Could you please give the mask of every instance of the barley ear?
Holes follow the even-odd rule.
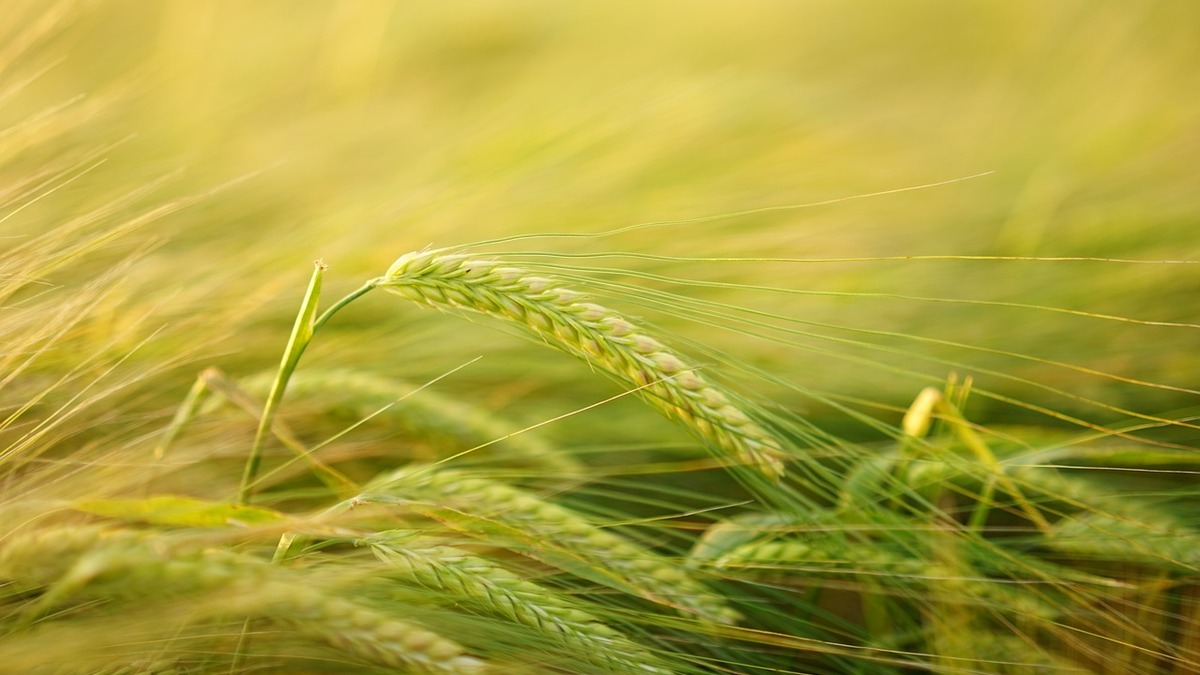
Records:
[[[220,611],[283,624],[298,634],[325,643],[345,653],[405,672],[431,673],[443,675],[475,675],[487,672],[489,664],[469,654],[463,645],[424,626],[344,595],[335,574],[306,573],[233,551],[203,547],[183,539],[155,532],[78,526],[45,529],[10,537],[0,544],[0,579],[26,589],[46,589],[37,599],[27,605],[24,618],[52,621],[65,601],[75,598],[102,600],[109,605],[123,601],[132,606],[168,598],[194,598],[201,607],[203,596],[220,591],[231,592],[230,600]],[[200,612],[194,620],[213,620]]]
[[[517,487],[460,471],[444,469],[429,470],[429,465],[404,468],[371,484],[356,500],[363,503],[380,502],[380,497],[395,495],[406,500],[421,499],[439,507],[427,512],[467,534],[510,547],[541,561],[590,580],[674,608],[710,623],[733,624],[741,620],[741,615],[729,605],[729,600],[683,570],[678,562],[610,529],[599,526],[584,515]]]
[[[374,285],[428,307],[476,312],[515,324],[553,346],[582,359],[620,381],[638,389],[642,396],[668,417],[682,422],[730,457],[753,466],[773,479],[783,476],[786,454],[777,438],[755,422],[732,402],[730,395],[704,377],[677,354],[614,311],[592,302],[553,279],[537,276],[522,268],[440,250],[430,250],[402,255]]]
[[[615,675],[625,673],[637,675],[669,675],[672,671],[636,642],[586,611],[583,602],[553,588],[524,578],[492,561],[450,546],[425,544],[408,533],[382,532],[356,543],[370,546],[376,557],[387,565],[393,576],[437,592],[455,605],[463,604],[483,610],[537,630],[575,657]]]

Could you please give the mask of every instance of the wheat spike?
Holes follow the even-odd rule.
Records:
[[[448,595],[447,602],[465,603],[538,630],[560,644],[572,657],[604,668],[606,672],[667,675],[673,671],[657,663],[657,659],[643,648],[593,615],[581,609],[579,602],[570,600],[552,588],[524,579],[495,563],[450,546],[422,544],[407,533],[384,532],[363,540],[397,577],[426,588],[440,591]]]
[[[371,491],[400,495],[406,498],[422,498],[504,523],[581,558],[594,568],[615,572],[648,598],[674,606],[684,612],[712,622],[730,624],[740,621],[740,614],[728,606],[725,599],[688,574],[678,563],[607,529],[599,527],[582,514],[548,501],[532,493],[498,481],[475,477],[460,471],[439,469],[430,471],[428,466],[409,468],[397,472],[367,489]]]
[[[406,254],[400,258],[373,284],[426,306],[477,312],[520,325],[547,343],[580,358],[624,382],[639,387],[644,397],[669,417],[680,420],[723,451],[775,479],[783,475],[785,454],[778,440],[731,402],[730,397],[667,347],[612,310],[588,301],[585,297],[553,280],[494,261],[434,250]]]
[[[466,654],[463,646],[430,630],[337,594],[337,589],[323,587],[313,578],[255,557],[219,549],[197,549],[194,544],[149,532],[91,527],[58,527],[17,535],[5,541],[0,552],[0,577],[23,587],[46,589],[39,602],[39,614],[75,597],[140,601],[232,590],[236,599],[227,610],[289,626],[296,632],[375,663],[412,672],[465,675],[487,672],[485,662]]]

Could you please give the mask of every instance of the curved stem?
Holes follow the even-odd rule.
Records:
[[[379,279],[372,279],[356,290],[339,300],[331,306],[316,319],[313,324],[313,331],[320,329],[333,315],[350,303],[378,286]]]

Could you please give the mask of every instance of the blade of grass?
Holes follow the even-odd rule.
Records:
[[[287,382],[298,363],[314,332],[316,311],[324,272],[328,265],[319,260],[314,263],[314,270],[282,358],[279,370],[270,390],[246,465],[239,490],[238,501],[243,504],[248,502],[254,480],[261,462],[263,444],[272,427],[273,420],[286,388]]]

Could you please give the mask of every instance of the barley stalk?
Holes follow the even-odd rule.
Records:
[[[421,626],[336,594],[336,590],[313,582],[317,579],[254,557],[218,549],[200,549],[169,538],[131,530],[113,530],[91,527],[64,527],[17,535],[5,541],[0,552],[0,577],[21,586],[46,589],[39,602],[39,614],[75,597],[139,600],[232,590],[234,594],[227,611],[265,618],[354,655],[382,665],[425,673],[465,675],[485,672],[486,663],[469,655],[460,644]]]
[[[433,250],[404,254],[373,284],[429,307],[472,311],[517,324],[554,346],[584,360],[621,381],[638,387],[644,398],[669,417],[681,421],[722,451],[775,479],[783,475],[785,454],[778,440],[734,405],[728,394],[707,379],[667,347],[612,310],[589,301],[582,295],[561,285],[557,280],[536,276],[524,269],[474,257]]]

